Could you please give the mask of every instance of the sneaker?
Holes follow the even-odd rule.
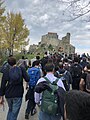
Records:
[[[29,114],[25,114],[25,119],[29,119]]]
[[[35,115],[37,113],[36,108],[31,111],[31,116]]]

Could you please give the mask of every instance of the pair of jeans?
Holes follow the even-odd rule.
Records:
[[[17,120],[18,114],[21,107],[22,102],[22,98],[21,97],[19,98],[8,98],[6,99],[8,104],[9,109],[8,112],[7,116],[7,120]]]
[[[40,110],[39,115],[38,119],[39,118],[38,120],[60,120],[61,119],[61,115],[55,115],[57,116],[47,114],[47,113],[41,111]]]

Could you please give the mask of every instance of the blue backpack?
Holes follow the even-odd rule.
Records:
[[[9,70],[9,84],[15,85],[23,83],[22,82],[22,71],[20,67],[16,66],[12,67],[10,67]]]
[[[35,67],[31,67],[33,68],[29,68],[28,71],[28,75],[30,76],[29,85],[31,87],[35,87],[35,86],[37,82],[40,77],[40,69]]]

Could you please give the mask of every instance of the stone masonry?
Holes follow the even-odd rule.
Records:
[[[66,36],[62,37],[62,40],[59,39],[57,33],[48,32],[48,34],[42,36],[41,38],[41,42],[38,43],[38,45],[31,45],[30,48],[30,52],[34,53],[32,52],[36,53],[34,52],[40,52],[40,53],[47,50],[48,51],[49,50],[50,52],[50,47],[52,46],[51,52],[52,51],[63,53],[69,55],[70,54],[74,54],[75,52],[75,47],[74,46],[70,44],[70,33],[67,33]]]

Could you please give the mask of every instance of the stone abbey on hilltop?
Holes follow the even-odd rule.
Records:
[[[74,54],[75,52],[75,47],[74,46],[70,44],[70,33],[67,33],[66,36],[62,37],[62,40],[59,39],[57,33],[48,32],[48,34],[42,36],[41,39],[41,41],[37,44],[39,45],[32,44],[34,45],[30,45],[30,50],[29,48],[30,53],[41,53],[46,51],[50,51],[50,53],[54,52],[58,52],[69,55],[70,54]]]

